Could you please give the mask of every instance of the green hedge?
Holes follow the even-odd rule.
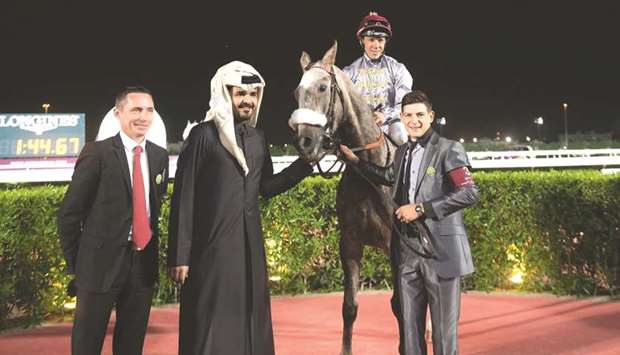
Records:
[[[557,294],[566,294],[592,296],[602,293],[616,295],[620,286],[619,268],[620,262],[620,176],[602,175],[595,171],[553,171],[549,172],[508,172],[478,173],[474,176],[481,187],[481,199],[476,207],[466,210],[465,216],[477,268],[477,272],[466,281],[466,287],[483,290],[511,286],[508,282],[511,272],[518,270],[525,272],[520,289],[528,291],[550,291]]]
[[[475,177],[481,188],[481,201],[474,207],[466,210],[465,216],[477,272],[463,280],[465,289],[488,290],[503,288],[515,288],[526,291],[549,291],[559,294],[589,295],[606,294],[616,295],[620,286],[619,268],[620,262],[620,176],[602,175],[595,171],[545,172],[476,172]],[[55,214],[65,190],[65,186],[42,186],[38,187],[8,187],[0,192],[0,245],[0,329],[14,325],[17,318],[23,324],[36,324],[49,315],[64,313],[63,305],[70,300],[65,294],[65,286],[69,279],[63,272],[65,267],[56,232]],[[338,179],[307,178],[295,188],[263,204],[263,224],[273,294],[334,291],[342,289],[342,274],[338,253],[338,235],[335,214],[335,189]],[[361,276],[362,288],[385,288],[390,286],[390,272],[387,257],[374,249],[366,247]],[[177,290],[165,275],[165,248],[161,248],[162,271],[155,303],[169,303],[177,300]],[[162,246],[166,246],[168,207],[167,200],[163,207],[161,223]],[[518,285],[509,280],[520,271],[524,281]]]
[[[52,187],[37,187],[35,188],[14,188],[0,191],[0,330],[11,325],[10,318],[18,317],[28,325],[37,323],[50,314],[61,312],[68,299],[65,293],[65,286],[70,279],[64,272],[65,265],[56,231],[56,213],[66,188]]]

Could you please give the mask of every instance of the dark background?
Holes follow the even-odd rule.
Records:
[[[390,19],[395,34],[386,52],[405,64],[413,74],[415,87],[425,90],[433,100],[438,117],[445,116],[448,122],[442,133],[452,138],[494,137],[497,130],[522,140],[525,135],[536,136],[535,117],[544,116],[543,134],[554,141],[564,130],[561,103],[568,102],[568,132],[620,132],[620,103],[617,98],[620,73],[618,6],[612,1],[464,1],[455,2],[387,1],[378,2],[314,1],[275,1],[127,2],[50,0],[3,1],[0,7],[0,112],[42,112],[41,103],[51,103],[50,112],[84,112],[87,116],[87,139],[93,138],[104,115],[113,105],[114,94],[125,85],[143,84],[154,92],[157,109],[166,121],[170,143],[179,140],[186,120],[202,120],[208,107],[210,81],[217,68],[232,60],[246,61],[259,70],[268,83],[258,125],[265,130],[270,143],[280,144],[290,142],[290,133],[286,122],[295,105],[292,93],[300,79],[299,56],[304,49],[318,60],[336,39],[339,43],[337,63],[341,68],[362,54],[354,35],[360,20],[372,9]]]

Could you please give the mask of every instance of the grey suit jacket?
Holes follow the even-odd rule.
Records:
[[[460,143],[442,137],[430,130],[416,183],[415,203],[422,203],[425,210],[425,216],[417,226],[422,239],[426,238],[431,244],[435,257],[428,260],[440,276],[445,278],[461,276],[472,273],[474,269],[471,253],[463,220],[462,209],[475,203],[478,199],[478,189],[476,185],[456,188],[452,182],[449,172],[455,169],[470,166],[465,150]],[[394,163],[384,169],[369,163],[359,163],[361,170],[367,174],[369,178],[375,182],[393,187],[392,191],[394,200],[399,205],[403,205],[402,181],[407,145],[402,145],[396,150]]]

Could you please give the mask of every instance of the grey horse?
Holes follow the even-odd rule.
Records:
[[[318,162],[325,154],[335,151],[338,143],[347,145],[357,151],[361,159],[382,166],[390,164],[396,148],[383,134],[373,120],[371,110],[346,74],[334,65],[337,51],[337,43],[334,44],[319,62],[312,62],[308,54],[303,51],[300,62],[304,74],[295,92],[298,107],[292,114],[289,124],[294,131],[300,154],[309,161]],[[351,355],[351,345],[353,324],[357,316],[358,304],[356,300],[359,284],[360,265],[365,245],[380,249],[388,255],[391,235],[391,222],[394,210],[390,202],[390,189],[371,185],[354,171],[353,167],[347,167],[342,176],[337,190],[336,207],[341,236],[340,241],[340,257],[345,277],[344,284],[344,299],[342,308],[343,326],[342,355]]]

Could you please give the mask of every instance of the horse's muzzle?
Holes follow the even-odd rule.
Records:
[[[296,144],[301,155],[308,161],[317,161],[320,157],[321,152],[327,150],[324,145],[334,148],[333,140],[324,140],[323,130],[322,127],[312,126],[314,125],[298,124],[296,131]]]

